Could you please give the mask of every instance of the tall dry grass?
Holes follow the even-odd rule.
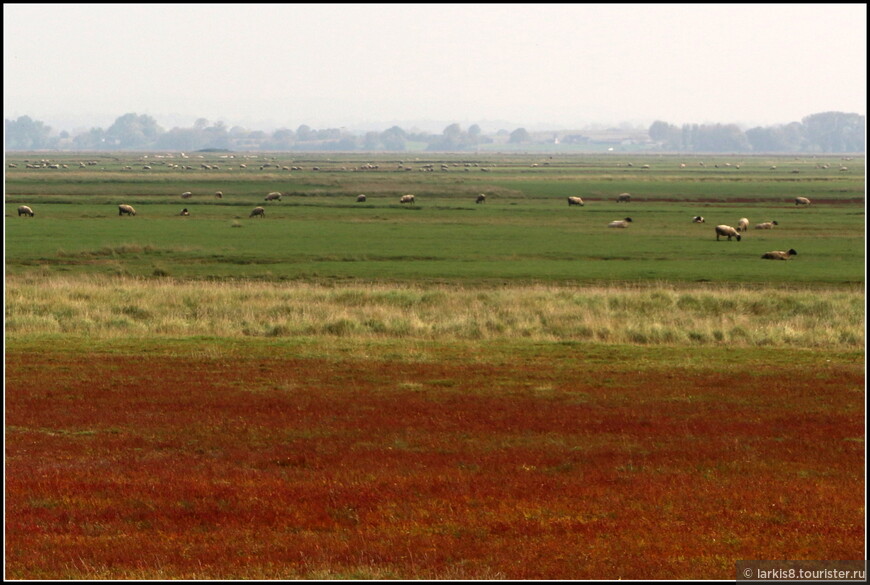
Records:
[[[855,349],[864,346],[864,294],[862,289],[786,290],[780,288],[693,286],[682,285],[583,287],[544,285],[510,285],[499,288],[461,285],[268,283],[247,281],[213,282],[97,276],[59,276],[34,274],[6,277],[6,340],[32,335],[61,334],[99,338],[212,336],[228,338],[306,336],[447,340],[525,339],[535,341],[584,341],[637,344],[762,346]]]

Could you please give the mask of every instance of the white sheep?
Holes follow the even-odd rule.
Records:
[[[181,194],[181,198],[187,199],[192,197],[192,193],[188,191]]]
[[[748,218],[745,218],[745,217],[738,220],[737,231],[744,232],[748,230],[749,222]]]
[[[366,202],[366,198],[367,199],[365,194],[359,194],[356,199],[356,202]]]
[[[705,223],[705,218],[701,216],[695,216],[692,218],[692,222],[695,223]]]
[[[215,198],[221,199],[223,196],[223,195],[222,191],[216,191],[215,194]]]
[[[794,249],[790,249],[787,251],[773,251],[765,253],[760,257],[763,259],[767,259],[788,260],[792,256],[797,255],[797,253]]]
[[[778,221],[766,221],[768,222],[763,222],[756,225],[755,224],[755,229],[773,229],[774,226],[778,225]]]
[[[125,204],[121,204],[118,206],[119,212],[119,216],[126,215],[136,216],[136,211],[132,206]]]
[[[34,213],[32,209],[28,206],[24,205],[18,207],[18,216],[25,215],[25,216],[34,217]]]
[[[573,205],[584,206],[584,203],[581,197],[575,196],[571,196],[567,197],[567,199],[569,206]]]
[[[627,203],[631,201],[631,195],[628,193],[623,193],[619,195],[618,195],[616,199],[616,203],[623,202],[627,202]]]
[[[281,200],[281,193],[279,192],[271,192],[265,197],[265,201]]]
[[[613,228],[627,228],[629,223],[633,221],[630,217],[627,217],[622,220],[613,221],[608,224],[608,227]]]
[[[409,203],[415,203],[415,196],[412,194],[405,194],[407,195],[403,195],[400,199],[400,204]]]
[[[253,209],[249,216],[250,217],[258,216],[262,218],[265,216],[265,211],[263,207],[258,206]]]
[[[189,216],[189,210],[186,208],[184,208],[180,213],[181,216]]]
[[[736,229],[731,226],[725,225],[719,225],[715,227],[716,238],[718,242],[721,236],[727,236],[728,240],[730,241],[732,237],[735,237],[738,242],[741,240],[741,235]]]
[[[810,201],[808,198],[804,197],[796,197],[794,201],[796,206],[801,205],[805,206],[809,206],[810,205]]]
[[[476,199],[476,204],[485,203],[486,201],[486,195],[484,194],[479,194]]]

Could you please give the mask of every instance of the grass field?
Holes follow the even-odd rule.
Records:
[[[402,161],[388,155],[182,155],[50,154],[7,154],[6,223],[6,576],[15,579],[734,579],[736,560],[864,559],[865,550],[865,159],[772,157],[448,155]],[[740,219],[779,222],[773,230],[748,230],[740,241],[716,241],[713,227]],[[760,260],[765,251],[792,248],[799,254],[786,262]],[[609,220],[633,217],[626,230],[607,229]],[[133,204],[136,217],[118,217],[120,203]],[[567,207],[566,196],[582,196],[586,205]],[[34,218],[16,215],[21,204],[34,208]],[[415,193],[415,205],[398,204],[403,193]],[[265,218],[248,217],[257,204],[266,207]],[[796,195],[813,200],[807,208],[794,206]],[[282,192],[282,201],[262,201],[272,191]],[[622,192],[632,193],[632,203],[615,203]]]

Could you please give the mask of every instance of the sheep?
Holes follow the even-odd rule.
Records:
[[[721,236],[727,236],[729,242],[732,237],[736,237],[737,242],[741,241],[741,235],[736,229],[731,226],[725,225],[719,225],[715,227],[716,238],[718,242]]]
[[[754,226],[756,230],[757,229],[772,229],[774,225],[778,225],[778,221],[768,221],[766,222],[760,223]]]
[[[809,206],[810,205],[810,201],[808,198],[804,197],[796,197],[794,201],[796,206],[801,205],[805,206]]]
[[[485,203],[486,201],[486,195],[484,194],[479,194],[476,199],[476,204]]]
[[[221,199],[223,196],[223,195],[222,191],[216,191],[215,194],[215,198]]]
[[[583,202],[582,198],[575,196],[571,196],[567,197],[567,199],[569,206],[574,205],[584,206],[584,202]]]
[[[366,202],[366,195],[364,194],[359,194],[356,199],[356,202]]]
[[[748,218],[743,218],[739,219],[738,222],[737,231],[744,232],[748,230],[749,222]]]
[[[767,259],[788,260],[792,256],[797,255],[797,253],[794,249],[790,249],[787,251],[773,251],[765,253],[760,257],[763,259]]]
[[[280,192],[271,192],[265,197],[264,201],[271,201],[276,200],[280,201],[282,196]]]
[[[188,191],[181,194],[181,198],[187,199],[192,197],[192,193]]]
[[[136,211],[132,206],[125,204],[121,204],[118,206],[119,212],[119,216],[126,215],[136,216]]]
[[[692,218],[692,222],[695,223],[705,223],[705,218],[701,216],[695,216]]]
[[[32,209],[28,206],[24,205],[18,207],[18,216],[25,215],[25,216],[34,217],[34,213]]]
[[[181,216],[189,216],[189,212],[187,208],[184,208],[180,213]]]
[[[403,195],[400,199],[400,204],[409,203],[415,203],[415,196],[412,194],[405,194],[407,195]]]
[[[627,217],[622,220],[613,221],[608,224],[608,227],[613,228],[625,228],[629,226],[627,225],[633,221],[630,217]]]
[[[619,195],[618,195],[616,199],[617,203],[621,202],[625,202],[627,203],[631,201],[631,195],[628,193],[623,193]]]
[[[258,206],[253,209],[249,216],[249,217],[260,216],[258,217],[264,218],[265,214],[265,211],[263,207]]]

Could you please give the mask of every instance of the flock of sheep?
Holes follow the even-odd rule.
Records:
[[[744,217],[739,219],[736,228],[725,224],[715,226],[715,233],[717,241],[722,237],[726,237],[729,242],[733,237],[739,242],[742,238],[741,232],[747,232],[749,225],[749,219]],[[798,254],[796,250],[790,249],[786,251],[773,251],[762,254],[761,259],[767,259],[786,260]],[[612,221],[608,224],[608,228],[627,228],[633,221],[630,216],[623,219]],[[118,207],[119,216],[136,216],[136,210],[130,205],[121,203]],[[32,208],[26,205],[18,206],[18,216],[34,217],[34,212]],[[771,229],[779,224],[775,219],[754,225],[755,229]],[[584,206],[585,204],[581,197],[570,195],[567,199],[569,206]],[[257,206],[251,211],[249,218],[257,217],[265,218],[265,207]],[[411,194],[406,194],[401,196],[399,200],[400,204],[415,204],[415,196]],[[281,192],[270,192],[265,196],[265,201],[280,201],[282,196]],[[805,197],[796,197],[794,200],[795,206],[810,206],[810,200]],[[623,193],[616,197],[617,203],[631,202],[631,194]],[[474,201],[478,204],[486,202],[486,194],[479,194]],[[705,218],[701,216],[693,216],[692,223],[705,223]],[[356,202],[366,202],[366,195],[360,193],[356,198]],[[181,194],[181,198],[188,199],[192,197],[192,193],[188,191]],[[185,208],[181,210],[180,216],[190,216],[189,210]],[[215,198],[222,198],[224,194],[220,191],[216,191]]]

